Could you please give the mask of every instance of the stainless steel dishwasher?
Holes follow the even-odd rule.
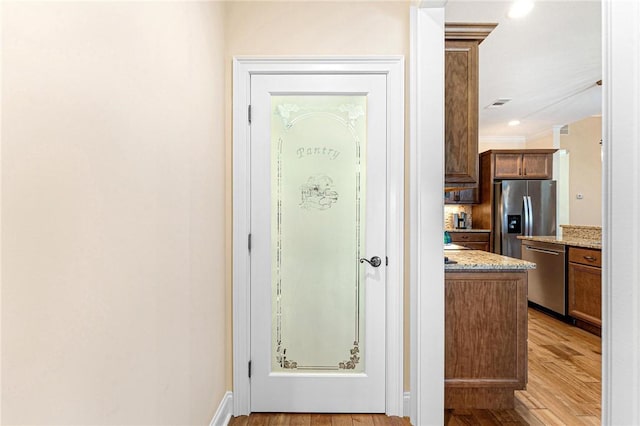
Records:
[[[522,259],[535,263],[537,268],[528,272],[528,300],[534,303],[559,314],[565,316],[566,312],[565,267],[565,246],[559,244],[547,243],[535,241],[522,240]]]

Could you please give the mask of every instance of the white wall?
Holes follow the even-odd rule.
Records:
[[[493,149],[525,149],[526,139],[525,137],[495,137],[487,136],[485,137],[480,137],[478,145],[478,152],[481,153],[488,150]]]
[[[227,388],[224,367],[230,363],[225,354],[224,217],[224,9],[220,3],[14,2],[3,4],[2,86],[2,424],[207,424]]]

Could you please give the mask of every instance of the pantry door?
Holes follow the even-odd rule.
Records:
[[[250,102],[251,210],[250,296],[251,300],[251,360],[251,412],[385,412],[386,340],[386,298],[387,130],[387,76],[383,74],[264,74],[251,76]]]

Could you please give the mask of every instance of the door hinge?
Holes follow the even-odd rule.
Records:
[[[251,105],[248,105],[248,121],[250,125],[251,123]]]
[[[251,252],[252,244],[252,235],[250,232],[248,235],[248,248],[249,252]]]
[[[385,266],[388,266],[389,264],[389,260],[388,256],[385,257],[386,261]]]
[[[249,361],[248,364],[248,377],[251,378],[251,361]]]

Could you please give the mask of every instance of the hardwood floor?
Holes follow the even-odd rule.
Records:
[[[411,426],[408,417],[403,418],[397,417],[389,417],[382,414],[294,414],[272,413],[253,413],[249,416],[243,416],[232,419],[228,426],[334,426]]]
[[[515,410],[445,410],[445,424],[449,426],[462,425],[599,425],[601,414],[601,342],[600,338],[581,329],[573,327],[535,310],[528,309],[528,382],[526,391],[516,391]],[[409,426],[409,418],[389,417],[382,415],[328,414],[324,415],[312,414],[253,413],[249,416],[234,418],[230,421],[231,426],[282,426],[286,425],[331,426],[381,425]]]

